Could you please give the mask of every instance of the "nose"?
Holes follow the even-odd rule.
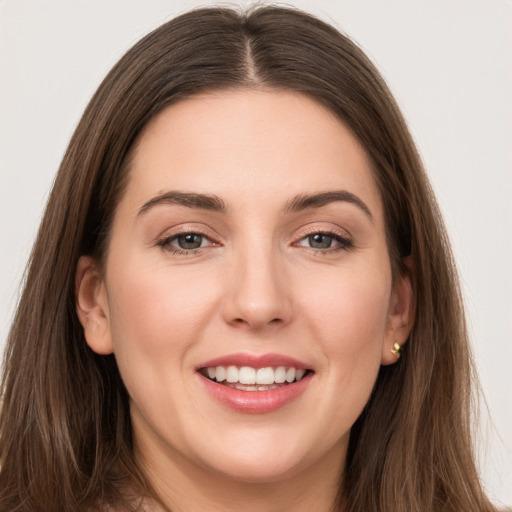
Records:
[[[277,255],[273,254],[271,249],[263,250],[255,251],[239,255],[233,265],[228,271],[226,291],[222,311],[225,321],[235,327],[252,331],[265,329],[282,327],[290,322],[292,315],[291,290],[287,282],[285,270]]]

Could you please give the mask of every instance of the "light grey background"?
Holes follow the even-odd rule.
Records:
[[[461,274],[478,370],[492,421],[484,403],[478,447],[484,484],[495,503],[512,505],[512,63],[512,2],[508,0],[428,0],[340,0],[294,0],[291,4],[317,14],[347,32],[365,49],[386,77],[406,116],[436,190],[450,232]],[[106,0],[0,0],[0,349],[4,342],[17,297],[17,289],[53,178],[68,141],[87,102],[106,72],[133,43],[160,23],[189,8],[214,3],[210,1]]]

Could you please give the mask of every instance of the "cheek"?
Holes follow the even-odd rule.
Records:
[[[219,288],[206,276],[200,276],[167,267],[145,267],[141,264],[113,270],[110,274],[111,289],[115,291],[109,299],[110,309],[109,313],[114,347],[114,353],[122,378],[131,400],[132,420],[135,428],[143,432],[159,431],[157,424],[165,425],[164,431],[168,430],[174,432],[173,436],[186,436],[182,422],[182,417],[194,417],[194,399],[184,377],[190,369],[190,354],[201,339],[201,335],[214,313],[216,300],[213,291]]]
[[[189,338],[188,334],[200,329],[207,316],[208,307],[215,298],[212,292],[215,288],[201,276],[187,272],[173,271],[163,268],[152,268],[145,270],[140,268],[132,271],[114,273],[110,282],[115,293],[109,296],[110,314],[113,332],[124,334],[113,338],[124,339],[129,338],[146,340],[144,344],[156,345],[160,342],[164,345],[169,345],[171,338],[184,339]],[[198,315],[199,310],[202,314]]]
[[[391,280],[386,269],[364,267],[360,269],[349,268],[320,277],[316,275],[314,286],[309,286],[309,292],[304,291],[300,294],[306,298],[304,311],[311,311],[309,318],[318,320],[318,326],[343,339],[351,334],[364,341],[364,333],[370,331],[383,332],[386,323],[391,286]]]
[[[322,432],[322,438],[317,440],[315,448],[327,450],[343,436],[347,434],[367,403],[373,388],[380,368],[383,342],[386,336],[389,300],[391,285],[390,270],[382,264],[376,265],[348,265],[344,268],[329,269],[324,272],[319,272],[308,282],[297,280],[296,296],[301,298],[297,311],[302,326],[299,335],[310,343],[314,341],[320,355],[317,359],[318,386],[314,391],[313,403],[317,409],[318,422],[312,422],[312,436],[317,436],[318,431]]]
[[[386,334],[391,283],[390,270],[382,264],[342,270],[325,276],[325,279],[316,278],[316,285],[309,294],[308,300],[303,303],[302,313],[307,320],[309,329],[314,332],[314,336],[319,342],[323,351],[325,364],[330,367],[337,379],[342,380],[346,385],[350,379],[364,380],[365,376],[373,379],[380,365],[383,344]]]
[[[125,384],[134,398],[142,391],[147,395],[155,394],[159,387],[179,383],[180,372],[187,361],[187,353],[198,341],[215,310],[216,299],[213,292],[216,288],[212,283],[196,275],[163,267],[145,269],[142,265],[126,267],[127,271],[115,270],[111,273],[109,281],[110,288],[115,291],[109,298],[109,315],[115,356]]]

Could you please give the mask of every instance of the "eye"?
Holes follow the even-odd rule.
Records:
[[[306,237],[307,242],[310,247],[317,249],[327,249],[331,247],[335,241],[333,236],[328,235],[323,233],[318,233],[313,235]]]
[[[206,238],[202,235],[195,233],[186,233],[188,234],[177,235],[172,241],[175,245],[181,249],[189,250],[192,249],[197,249],[201,247],[203,243]],[[173,243],[170,244],[173,245]]]
[[[299,246],[325,252],[330,252],[338,250],[349,249],[353,244],[349,239],[337,233],[329,232],[315,232],[301,239],[297,244]]]
[[[165,238],[158,243],[158,245],[168,250],[178,254],[186,254],[190,251],[198,250],[209,246],[216,245],[213,241],[204,234],[192,232],[187,232],[185,233],[179,233]]]

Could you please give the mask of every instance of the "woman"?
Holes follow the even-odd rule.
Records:
[[[226,9],[198,9],[168,22],[134,46],[109,73],[87,108],[61,165],[33,252],[25,289],[9,338],[5,361],[1,431],[0,510],[316,510],[493,511],[478,482],[469,439],[470,359],[458,285],[449,247],[434,199],[407,128],[385,84],[363,53],[335,29],[308,15],[288,9],[264,7],[242,14]]]

